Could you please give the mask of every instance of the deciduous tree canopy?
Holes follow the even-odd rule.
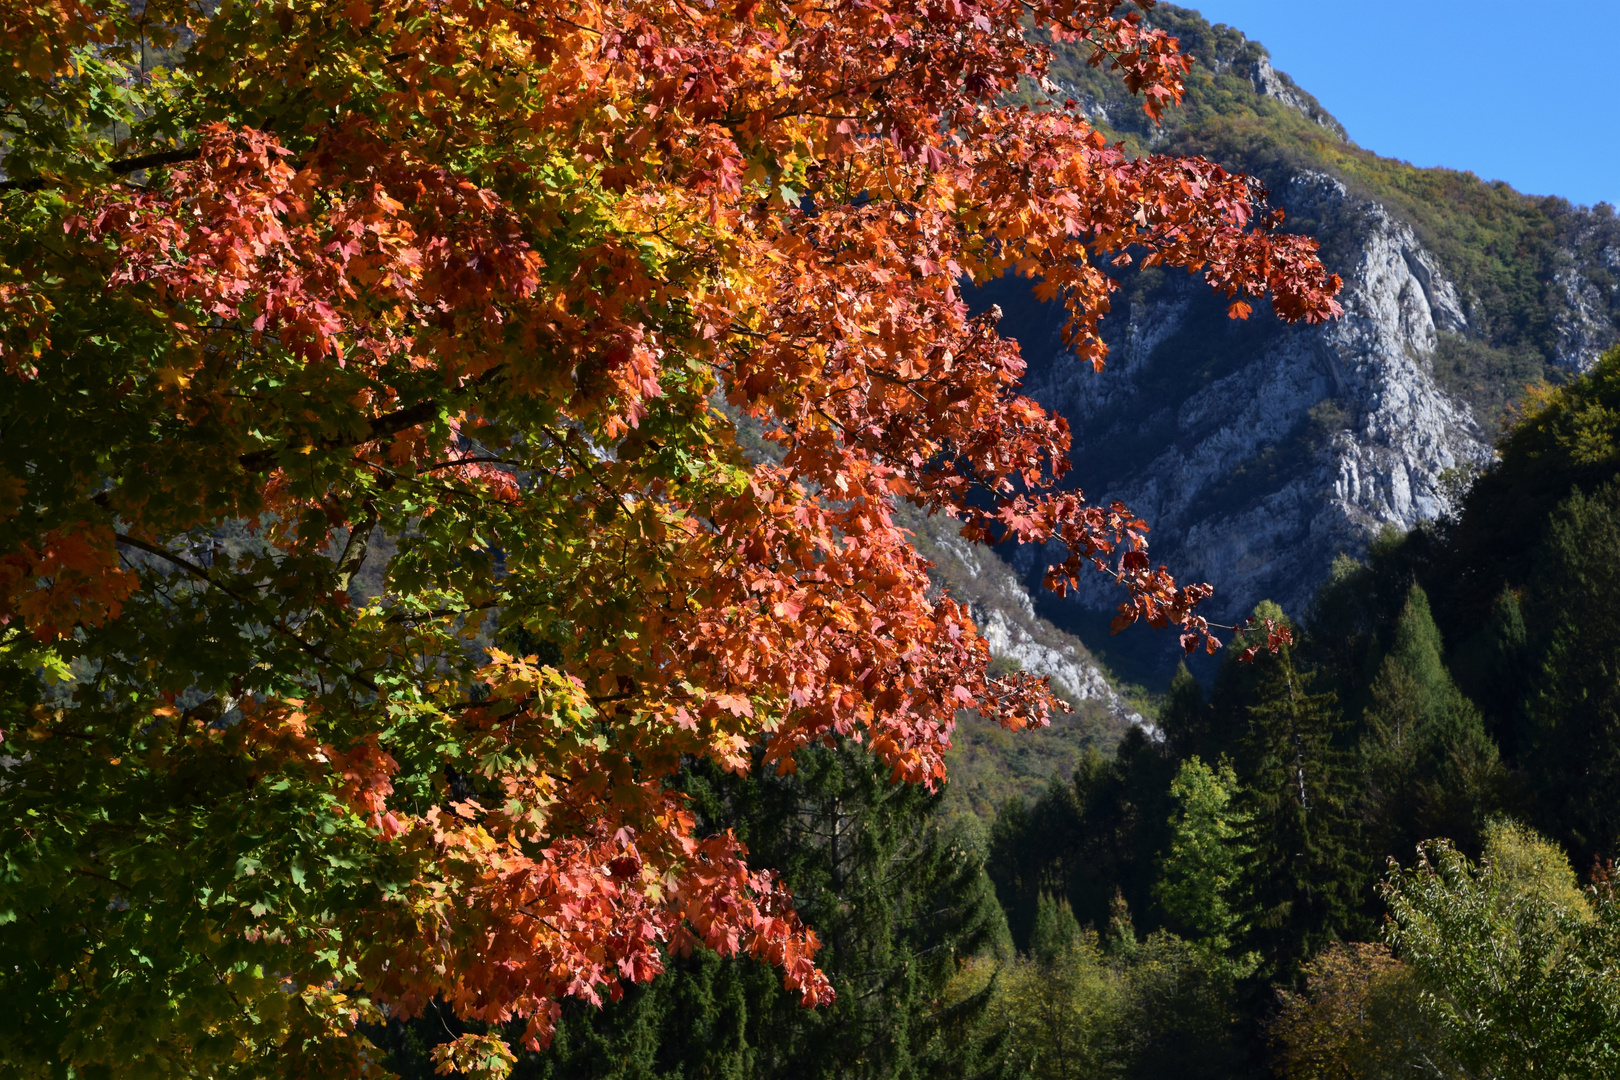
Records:
[[[1057,542],[1068,552],[1047,577],[1060,590],[1093,563],[1127,590],[1120,619],[1180,624],[1189,649],[1207,640],[1199,586],[1179,586],[1146,558],[1143,521],[1063,489],[1067,427],[1020,395],[1017,348],[963,303],[962,284],[1016,271],[1068,304],[1072,348],[1100,366],[1110,258],[1198,269],[1243,318],[1260,296],[1287,320],[1331,318],[1337,289],[1306,239],[1280,233],[1258,187],[1205,161],[1126,156],[1069,108],[1006,108],[997,101],[1048,63],[1024,23],[1087,42],[1157,112],[1177,100],[1186,63],[1172,40],[1100,0],[854,0],[705,4],[648,0],[366,0],[213,4],[0,0],[0,608],[4,757],[0,1057],[25,1074],[57,1066],[166,1074],[363,1072],[373,1066],[355,1021],[441,1000],[469,1020],[528,1018],[527,1041],[544,1043],[563,996],[597,1000],[658,972],[666,951],[700,944],[771,960],[809,1004],[830,996],[790,897],[726,834],[704,837],[666,780],[687,756],[743,771],[755,746],[784,771],[803,746],[858,738],[903,781],[937,783],[956,710],[971,707],[1013,728],[1045,720],[1051,699],[1036,679],[986,677],[987,650],[962,607],[929,591],[926,569],[890,516],[896,498],[959,518],[969,540]],[[447,1064],[498,1072],[511,1055],[494,1037],[469,1036],[442,1051]],[[734,439],[744,413],[785,450],[778,464],[749,464]]]

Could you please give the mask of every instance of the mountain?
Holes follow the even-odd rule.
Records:
[[[1576,207],[1561,199],[1532,197],[1453,169],[1421,169],[1365,151],[1311,95],[1273,67],[1263,46],[1190,10],[1159,5],[1148,20],[1176,35],[1196,61],[1184,105],[1155,127],[1116,77],[1086,64],[1082,53],[1060,44],[1049,87],[1028,94],[1077,101],[1102,129],[1135,151],[1201,155],[1262,180],[1290,228],[1319,238],[1325,263],[1345,278],[1343,318],[1322,327],[1289,327],[1260,305],[1248,321],[1235,321],[1197,277],[1158,268],[1126,273],[1103,330],[1111,348],[1108,370],[1097,375],[1062,347],[1058,306],[1036,302],[1022,279],[993,282],[977,290],[976,302],[1003,308],[1002,330],[1019,339],[1029,366],[1025,391],[1069,420],[1074,430],[1072,481],[1094,500],[1121,499],[1154,525],[1152,555],[1184,580],[1206,580],[1217,589],[1208,614],[1223,623],[1239,619],[1264,597],[1302,614],[1338,553],[1358,554],[1383,529],[1403,530],[1446,513],[1473,477],[1489,466],[1503,414],[1528,384],[1581,372],[1620,337],[1620,225],[1611,206]],[[1037,613],[1084,640],[1119,671],[1155,691],[1176,662],[1172,636],[1133,629],[1112,642],[1101,631],[1117,599],[1100,577],[1068,604],[1038,597]],[[1048,553],[1028,548],[1006,553],[1014,570],[1034,591]]]

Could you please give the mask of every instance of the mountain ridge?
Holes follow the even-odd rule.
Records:
[[[1154,126],[1117,78],[1090,66],[1074,47],[1057,45],[1049,87],[1027,89],[1030,101],[1074,99],[1108,135],[1135,152],[1199,154],[1260,179],[1292,229],[1318,238],[1326,264],[1346,278],[1344,318],[1322,327],[1287,327],[1262,304],[1248,322],[1234,323],[1198,279],[1152,269],[1126,272],[1103,330],[1111,349],[1108,369],[1098,376],[1068,353],[1057,336],[1059,310],[1028,297],[1028,282],[1004,279],[978,288],[976,303],[1003,307],[1002,330],[1019,340],[1029,366],[1025,391],[1072,423],[1074,482],[1094,500],[1122,499],[1154,525],[1152,554],[1181,578],[1207,580],[1218,590],[1208,609],[1217,622],[1235,622],[1266,597],[1301,615],[1338,554],[1358,556],[1382,529],[1408,530],[1446,513],[1472,476],[1489,466],[1503,415],[1526,385],[1582,371],[1620,337],[1620,228],[1610,207],[1579,208],[1557,198],[1534,198],[1456,170],[1418,168],[1364,151],[1314,97],[1273,66],[1262,44],[1186,9],[1159,4],[1148,20],[1176,35],[1195,60],[1183,105]],[[1100,579],[1079,591],[1076,609],[1054,617],[1102,656],[1138,663],[1150,685],[1173,670],[1177,648],[1167,637],[1127,633],[1124,645],[1098,636],[1099,617],[1117,602]],[[1049,553],[1027,548],[1010,554],[1011,564],[1033,588]]]

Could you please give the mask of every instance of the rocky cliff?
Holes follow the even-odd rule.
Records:
[[[1095,497],[1121,498],[1154,524],[1155,557],[1171,559],[1178,573],[1217,585],[1217,611],[1232,616],[1267,595],[1300,612],[1338,551],[1355,551],[1383,525],[1404,529],[1445,512],[1447,478],[1488,465],[1492,451],[1469,404],[1442,391],[1432,372],[1440,333],[1465,333],[1468,325],[1456,288],[1411,229],[1378,204],[1351,200],[1343,184],[1323,173],[1301,173],[1286,194],[1357,235],[1354,265],[1342,264],[1344,318],[1323,328],[1289,328],[1264,315],[1254,326],[1234,326],[1198,280],[1182,276],[1141,282],[1114,314],[1110,368],[1099,377],[1060,347],[1054,323],[1040,335],[1016,325],[1033,365],[1027,389],[1074,425],[1078,479]],[[1033,571],[1043,555],[1029,550],[1016,556],[1021,569]],[[1092,606],[1107,606],[1100,585],[1083,596]]]
[[[1061,346],[1059,310],[1035,301],[1025,281],[1002,281],[978,289],[976,302],[1003,308],[1002,329],[1019,340],[1030,366],[1025,389],[1072,422],[1076,484],[1094,499],[1122,499],[1153,523],[1153,555],[1183,577],[1215,584],[1211,615],[1232,622],[1267,597],[1302,615],[1338,553],[1359,554],[1382,528],[1405,530],[1444,514],[1474,475],[1489,466],[1504,412],[1529,383],[1583,369],[1620,337],[1620,226],[1611,207],[1579,208],[1444,169],[1422,170],[1363,151],[1315,98],[1274,67],[1261,45],[1186,10],[1160,5],[1152,13],[1197,60],[1185,105],[1154,127],[1121,85],[1060,50],[1052,83],[1134,151],[1200,154],[1262,179],[1293,228],[1319,238],[1325,261],[1345,279],[1343,319],[1319,328],[1288,327],[1263,308],[1237,323],[1197,277],[1156,269],[1125,276],[1104,327],[1112,352],[1104,374],[1078,362]],[[952,764],[952,798],[984,814],[1012,795],[1033,796],[1053,773],[1067,774],[1086,749],[1108,750],[1130,723],[1144,723],[1141,700],[1121,689],[1161,690],[1178,657],[1172,636],[1136,628],[1113,640],[1105,629],[1116,597],[1099,577],[1071,601],[1057,601],[1037,586],[1048,553],[1032,549],[988,552],[961,543],[948,520],[906,519],[943,586],[969,604],[999,663],[1045,674],[1077,710],[1047,731],[1014,736],[975,722],[964,724]]]
[[[1267,596],[1301,614],[1338,553],[1358,554],[1381,528],[1407,529],[1443,514],[1470,477],[1488,466],[1503,409],[1531,381],[1582,369],[1620,337],[1620,230],[1611,208],[1582,209],[1555,199],[1533,199],[1461,172],[1417,169],[1361,151],[1318,102],[1273,68],[1260,45],[1182,9],[1158,7],[1152,18],[1177,34],[1198,62],[1185,108],[1154,128],[1120,87],[1073,56],[1059,56],[1056,93],[1081,101],[1095,119],[1141,150],[1202,154],[1263,179],[1292,226],[1320,238],[1329,267],[1344,276],[1344,318],[1321,328],[1289,327],[1259,308],[1248,322],[1234,322],[1196,277],[1154,269],[1126,278],[1104,328],[1112,350],[1107,371],[1098,375],[1061,347],[1058,312],[1029,299],[1026,282],[994,282],[978,298],[1004,308],[1003,330],[1018,338],[1031,365],[1026,389],[1074,427],[1074,480],[1092,499],[1122,499],[1154,524],[1153,556],[1187,579],[1207,580],[1217,589],[1210,613],[1230,621]],[[1079,609],[1054,617],[1085,634],[1116,601],[1100,580],[1077,597]],[[1149,681],[1174,663],[1171,644],[1136,636]],[[1022,577],[1033,583],[1047,562],[1045,552],[1024,549],[1009,556]]]

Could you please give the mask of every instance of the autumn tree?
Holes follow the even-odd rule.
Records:
[[[1171,39],[1105,0],[763,0],[719,7],[658,0],[317,0],[219,5],[170,0],[0,0],[0,653],[5,762],[0,794],[1,1059],[13,1073],[357,1074],[375,1067],[356,1022],[441,1007],[495,1026],[524,1017],[530,1047],[548,1040],[561,998],[608,999],[698,945],[772,962],[808,1005],[831,996],[790,897],[730,833],[703,834],[668,778],[685,759],[789,770],[805,746],[858,738],[900,781],[937,784],[957,709],[972,708],[1013,728],[1045,721],[1051,698],[1030,677],[987,678],[987,650],[961,605],[936,593],[891,512],[898,498],[956,518],[966,539],[1059,544],[1047,583],[1060,591],[1093,566],[1122,586],[1121,620],[1178,625],[1189,649],[1206,641],[1199,586],[1180,586],[1147,559],[1143,521],[1062,487],[1068,429],[1017,392],[1024,365],[992,314],[970,318],[961,284],[1017,272],[1068,306],[1070,348],[1100,366],[1111,261],[1199,270],[1243,318],[1262,297],[1285,320],[1329,319],[1338,285],[1249,182],[1201,159],[1133,158],[1092,130],[1074,106],[1005,107],[1008,90],[1042,83],[1049,57],[1024,25],[1084,43],[1157,113],[1178,99],[1187,62]],[[442,1049],[444,1067],[498,1075],[512,1054],[497,1037],[470,1036]],[[750,464],[736,447],[738,413],[785,449],[779,464]]]
[[[754,857],[778,868],[803,918],[817,929],[824,943],[816,959],[838,995],[829,1007],[804,1010],[770,967],[747,957],[719,957],[707,950],[672,960],[662,975],[603,1008],[565,1001],[552,1047],[536,1055],[520,1054],[517,1075],[536,1080],[628,1080],[635,1077],[808,1080],[869,1077],[884,1080],[994,1076],[1001,1040],[981,1022],[990,995],[951,1001],[951,985],[964,958],[1005,953],[1006,924],[983,869],[983,847],[972,817],[946,824],[936,812],[942,796],[917,785],[892,785],[882,764],[853,742],[835,749],[809,748],[791,775],[764,769],[737,776],[700,763],[677,777],[705,833],[732,827]],[[392,1051],[387,1063],[408,1078],[433,1076],[430,1048],[454,1038],[455,1017],[433,1010],[413,1022],[392,1021],[377,1039]]]
[[[1277,1074],[1287,1080],[1388,1080],[1414,1076],[1444,1080],[1464,1076],[1445,1054],[1436,1025],[1424,1014],[1421,988],[1410,969],[1398,962],[1386,946],[1368,943],[1333,943],[1304,966],[1304,990],[1280,992],[1280,1007],[1268,1030]]]

